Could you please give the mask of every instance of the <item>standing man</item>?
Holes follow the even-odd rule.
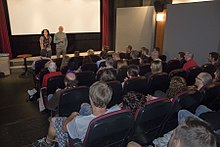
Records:
[[[54,42],[56,45],[56,52],[57,58],[59,58],[62,52],[62,54],[63,58],[66,54],[66,50],[68,43],[68,42],[67,38],[66,33],[63,32],[64,29],[63,26],[59,26],[58,30],[59,30],[54,36]]]

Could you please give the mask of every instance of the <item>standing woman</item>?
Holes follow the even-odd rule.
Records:
[[[47,54],[50,59],[52,55],[51,42],[52,42],[52,38],[49,33],[49,30],[47,29],[43,29],[41,33],[42,35],[39,40],[40,42],[40,46],[41,50],[44,49],[45,49],[47,50]]]

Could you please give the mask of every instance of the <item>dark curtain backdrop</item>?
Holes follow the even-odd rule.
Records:
[[[108,47],[109,43],[109,0],[103,0],[102,3],[102,47],[107,45]]]
[[[10,57],[11,59],[12,57],[10,42],[8,32],[6,21],[5,12],[4,13],[4,8],[2,0],[0,0],[0,35],[1,45],[0,43],[1,47],[0,48],[1,48],[3,53],[9,53]]]

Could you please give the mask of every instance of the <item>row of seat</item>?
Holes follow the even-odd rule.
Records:
[[[101,116],[94,119],[90,124],[85,138],[82,146],[98,146],[102,145],[109,146],[125,146],[129,140],[135,141],[143,146],[148,145],[155,139],[172,130],[178,125],[178,111],[181,109],[185,109],[190,111],[193,113],[198,106],[204,102],[204,98],[207,99],[216,97],[220,98],[220,92],[216,90],[220,88],[220,83],[212,83],[212,85],[206,87],[201,91],[191,91],[193,90],[186,91],[178,95],[174,98],[172,102],[166,98],[159,98],[155,100],[146,103],[142,108],[138,109],[134,115],[130,111],[126,110],[122,110],[107,114]],[[209,94],[215,91],[215,96]],[[69,143],[72,143],[71,138]]]

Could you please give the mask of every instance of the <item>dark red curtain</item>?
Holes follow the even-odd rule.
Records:
[[[109,44],[109,0],[102,0],[102,47],[110,45]]]
[[[4,8],[2,0],[0,0],[0,34],[1,46],[3,53],[9,53],[9,57],[11,58],[12,56],[10,42],[8,32],[6,21],[5,12],[4,13]]]

